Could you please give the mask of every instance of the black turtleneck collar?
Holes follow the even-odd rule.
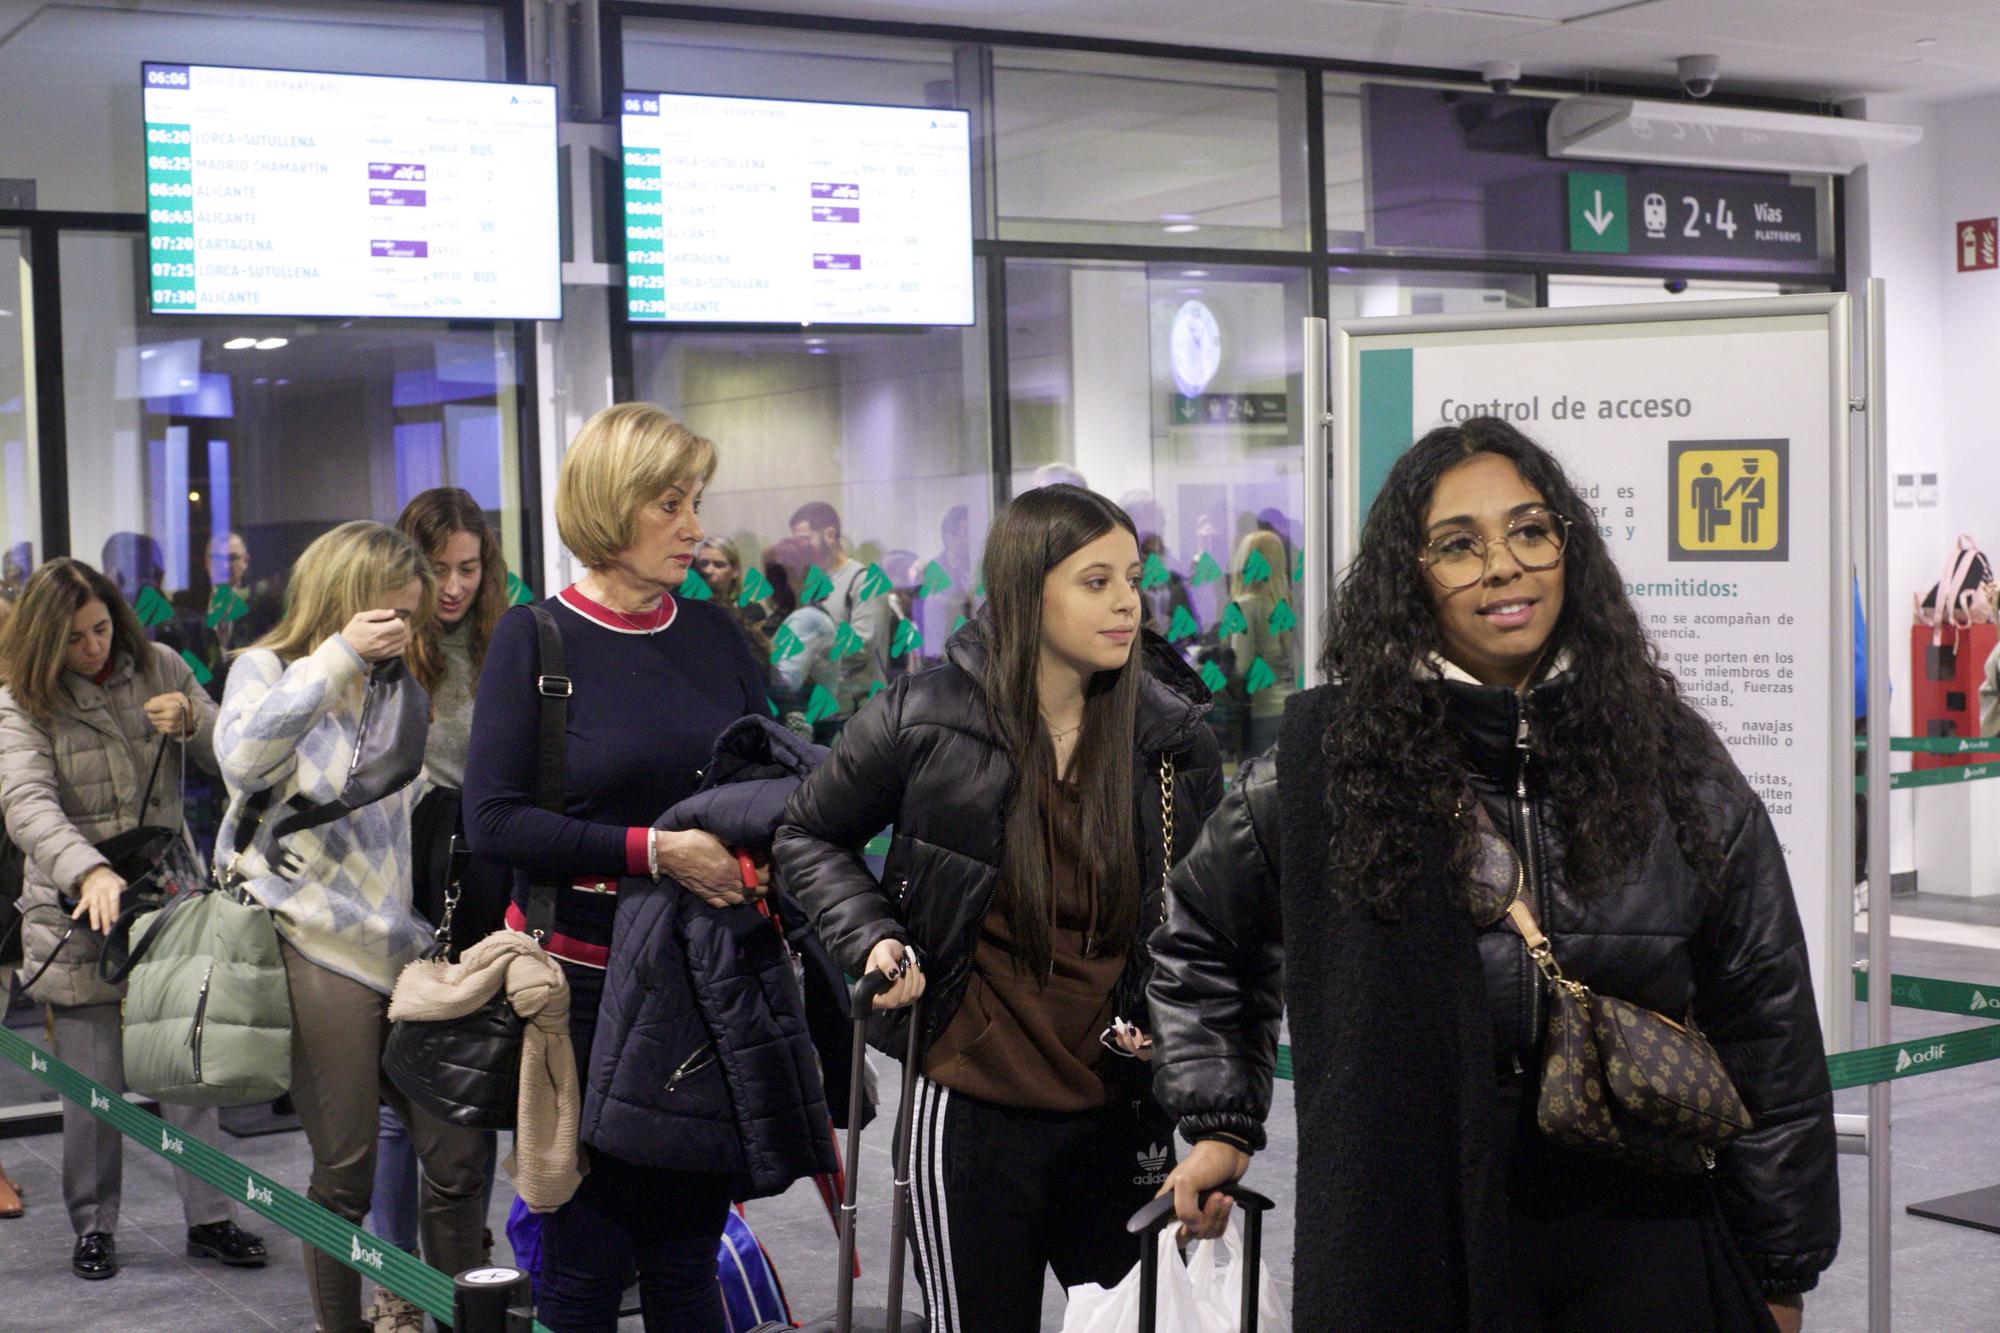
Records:
[[[1452,728],[1460,735],[1466,764],[1478,775],[1496,784],[1512,785],[1520,770],[1523,713],[1530,724],[1525,735],[1532,746],[1539,748],[1541,723],[1562,707],[1569,687],[1569,673],[1533,686],[1524,697],[1511,688],[1447,679],[1432,680],[1427,687],[1439,693]]]

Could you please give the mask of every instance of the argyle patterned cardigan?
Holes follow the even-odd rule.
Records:
[[[311,654],[287,664],[270,650],[247,649],[232,664],[215,732],[216,755],[231,799],[218,833],[215,863],[229,867],[241,815],[252,793],[273,788],[271,812],[236,865],[250,895],[273,912],[282,937],[308,960],[387,995],[402,967],[419,955],[431,934],[412,909],[410,819],[416,788],[409,787],[324,825],[290,834],[283,846],[303,864],[295,876],[276,873],[270,830],[285,802],[298,793],[314,804],[336,798],[348,772],[365,692],[367,665],[337,633]]]

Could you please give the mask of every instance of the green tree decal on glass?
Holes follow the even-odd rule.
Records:
[[[1199,675],[1205,686],[1213,693],[1219,693],[1227,687],[1227,677],[1213,661],[1202,663]]]
[[[215,628],[226,622],[232,622],[248,614],[249,608],[247,603],[232,585],[224,584],[217,587],[210,601],[205,621],[209,628]]]
[[[181,658],[187,663],[197,683],[203,686],[210,684],[213,678],[213,674],[206,664],[189,651],[184,649],[180,654]]]
[[[871,700],[886,688],[886,682],[878,680],[873,683],[865,698],[864,702]]]
[[[858,632],[850,623],[840,623],[837,628],[828,656],[829,660],[837,661],[862,652],[866,645]]]
[[[677,591],[677,596],[690,601],[709,601],[713,599],[713,590],[697,569],[690,567]]]
[[[1240,606],[1232,601],[1226,608],[1217,625],[1217,632],[1220,637],[1227,637],[1234,634],[1248,633],[1248,625]]]
[[[890,655],[892,659],[901,657],[912,650],[922,648],[925,641],[915,620],[904,620],[898,623],[892,643]]]
[[[142,627],[149,628],[169,621],[174,617],[171,605],[155,586],[149,585],[142,587],[133,604],[133,609]]]
[[[1199,587],[1218,580],[1224,575],[1221,567],[1209,553],[1201,552],[1191,569],[1189,580],[1191,586]]]
[[[951,627],[950,633],[954,634],[967,623],[967,617],[961,613],[954,620]]]
[[[828,574],[815,564],[808,567],[801,594],[801,601],[808,604],[822,600],[832,593],[832,584]]]
[[[919,597],[929,597],[948,590],[954,585],[949,574],[938,561],[932,560],[925,567],[923,580],[918,593]]]
[[[1281,599],[1274,606],[1270,616],[1268,627],[1270,634],[1277,635],[1285,633],[1295,628],[1297,623],[1297,618],[1287,600]]]
[[[1198,635],[1201,628],[1199,623],[1186,606],[1176,606],[1166,637],[1169,642],[1177,642]]]
[[[1251,694],[1269,687],[1275,683],[1275,673],[1262,656],[1258,656],[1253,661],[1246,676],[1246,688]]]
[[[761,570],[751,567],[744,572],[741,588],[735,602],[738,607],[746,607],[755,602],[759,602],[772,595],[774,589]]]
[[[1141,589],[1150,589],[1167,584],[1171,577],[1171,573],[1157,552],[1149,556],[1143,565],[1140,583]]]
[[[832,718],[839,713],[838,701],[822,685],[815,685],[809,697],[804,715],[805,721],[810,724]]]
[[[886,573],[876,564],[871,563],[858,578],[855,595],[857,601],[864,601],[887,594],[894,585]]]
[[[805,646],[789,625],[781,626],[774,637],[770,660],[774,664],[782,662],[803,652]]]
[[[1270,578],[1272,571],[1269,563],[1260,550],[1253,547],[1245,561],[1242,578],[1245,586],[1253,586]]]
[[[535,600],[535,595],[533,591],[517,573],[509,572],[506,578],[505,589],[508,605],[513,606],[526,604]]]
[[[1302,548],[1295,554],[1292,577],[1295,584],[1303,583],[1306,576],[1306,563],[1305,554]]]

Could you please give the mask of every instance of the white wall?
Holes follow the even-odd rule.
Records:
[[[1877,97],[1848,108],[1850,114],[1923,126],[1923,143],[1869,167],[1851,177],[1848,202],[1850,285],[1857,290],[1868,276],[1882,276],[1887,284],[1887,425],[1891,472],[1939,472],[1942,496],[1937,507],[1891,507],[1888,639],[1895,697],[1892,714],[1898,734],[1910,731],[1909,597],[1935,580],[1954,535],[1970,532],[1990,553],[2000,549],[2000,374],[2000,272],[1958,274],[1954,257],[1955,224],[1963,219],[2000,215],[2000,147],[1991,134],[2000,95],[1935,105]],[[1915,839],[1928,837],[1926,823],[1962,828],[1964,790],[1949,787],[1899,794],[1894,801],[1894,868],[1904,871],[1916,865]]]

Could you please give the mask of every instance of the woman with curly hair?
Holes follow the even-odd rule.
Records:
[[[1197,1205],[1198,1191],[1241,1176],[1264,1139],[1281,1002],[1289,1017],[1301,1142],[1335,1146],[1299,1157],[1295,1320],[1302,1329],[1797,1330],[1802,1296],[1834,1258],[1840,1223],[1831,1098],[1803,936],[1779,842],[1765,808],[1651,646],[1588,509],[1550,454],[1499,419],[1481,418],[1431,431],[1397,462],[1367,519],[1358,554],[1330,609],[1324,685],[1293,697],[1275,752],[1249,764],[1170,883],[1170,915],[1154,938],[1155,1089],[1195,1148],[1169,1178],[1181,1220],[1197,1235],[1219,1231],[1226,1200]],[[1507,878],[1540,922],[1566,975],[1599,993],[1697,1024],[1716,1049],[1753,1120],[1704,1174],[1664,1175],[1558,1147],[1536,1124],[1547,989],[1508,921],[1483,926],[1466,905],[1483,823],[1512,846]]]

